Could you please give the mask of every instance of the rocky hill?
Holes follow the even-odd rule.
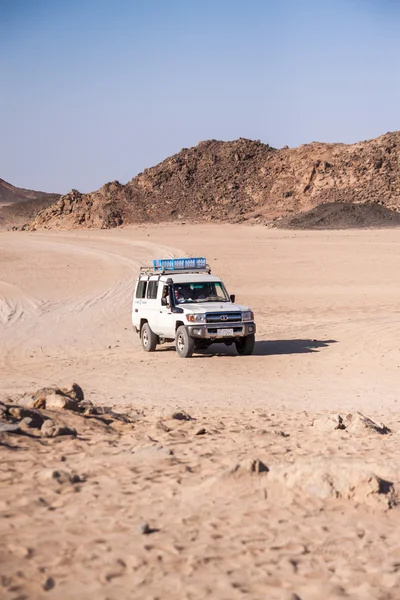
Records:
[[[0,225],[14,225],[26,223],[29,220],[35,218],[38,212],[46,208],[58,200],[60,194],[55,194],[18,188],[0,178]]]
[[[310,210],[325,203],[376,203],[396,211],[400,209],[400,132],[386,134],[374,140],[349,145],[341,144],[312,143],[295,148],[275,149],[258,141],[239,139],[233,142],[205,141],[192,148],[183,150],[154,167],[145,170],[125,185],[115,181],[90,194],[82,194],[75,189],[38,214],[25,228],[56,228],[115,227],[122,224],[178,220],[201,221],[279,223],[279,219]]]
[[[286,229],[318,229],[322,230],[333,229],[347,229],[396,227],[400,226],[400,212],[389,209],[377,203],[357,203],[330,202],[319,205],[313,209],[281,219],[277,224],[278,227]]]

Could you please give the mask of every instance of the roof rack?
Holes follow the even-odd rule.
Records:
[[[159,270],[152,267],[140,267],[140,274],[147,275],[153,275],[176,274],[197,274],[206,273],[211,274],[211,267],[207,264],[205,268],[199,269],[180,269],[182,270],[175,269],[169,270],[171,269],[165,269]]]

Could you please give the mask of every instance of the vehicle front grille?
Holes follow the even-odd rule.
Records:
[[[241,312],[220,312],[216,313],[206,313],[206,322],[209,323],[218,324],[222,325],[234,322],[242,322],[242,317]]]

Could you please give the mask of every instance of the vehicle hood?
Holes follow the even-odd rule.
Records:
[[[231,312],[240,312],[252,310],[250,308],[244,305],[236,304],[228,302],[207,302],[205,303],[187,303],[179,305],[185,312],[198,314],[199,313],[225,312],[228,313]]]

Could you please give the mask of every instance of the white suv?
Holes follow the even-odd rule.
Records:
[[[235,304],[235,296],[229,296],[222,281],[217,277],[211,275],[211,271],[204,258],[154,260],[152,268],[141,268],[135,288],[132,311],[132,323],[141,340],[143,349],[148,352],[155,351],[157,344],[175,341],[177,354],[184,359],[190,357],[196,349],[206,349],[213,343],[219,342],[229,346],[234,343],[240,355],[249,355],[254,351],[256,327],[252,311],[246,306]]]

